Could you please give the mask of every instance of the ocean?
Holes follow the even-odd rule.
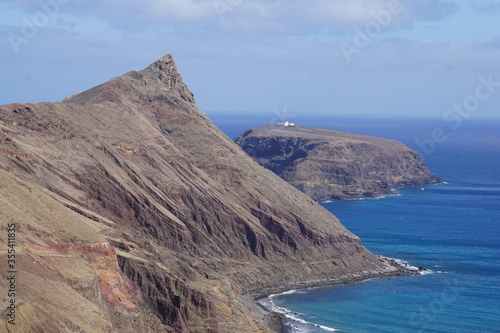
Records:
[[[467,119],[456,130],[440,119],[414,119],[318,118],[292,119],[297,125],[338,130],[399,140],[419,152],[432,172],[444,180],[446,184],[397,189],[397,194],[378,199],[329,202],[321,204],[339,218],[346,227],[360,237],[364,245],[375,254],[401,260],[412,266],[424,266],[433,272],[417,277],[398,277],[374,279],[351,285],[292,291],[269,297],[276,309],[287,314],[290,332],[493,332],[500,332],[500,121]],[[233,139],[249,127],[269,123],[271,117],[212,116],[212,120]],[[434,141],[431,133],[439,127],[447,139]]]

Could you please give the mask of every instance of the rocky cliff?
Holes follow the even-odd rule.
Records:
[[[183,82],[169,54],[142,71],[133,71],[58,103],[13,104],[0,106],[0,219],[2,224],[0,268],[2,297],[0,327],[10,332],[251,332],[267,330],[240,300],[237,294],[267,286],[340,276],[353,273],[392,272],[393,268],[387,266],[363,247],[358,238],[343,227],[336,218],[311,199],[256,163],[223,133],[196,107],[193,95]],[[14,249],[15,282],[9,284],[7,252]],[[15,302],[15,328],[9,321],[7,305]],[[7,298],[5,291],[14,286],[14,296]]]
[[[329,200],[363,198],[373,198],[381,195],[393,193],[393,188],[420,185],[436,184],[442,182],[439,178],[431,174],[426,166],[416,153],[401,143],[393,140],[350,134],[336,131],[299,127],[287,127],[275,125],[267,125],[246,131],[236,139],[236,143],[261,165],[269,169],[298,189],[317,201],[323,202]]]

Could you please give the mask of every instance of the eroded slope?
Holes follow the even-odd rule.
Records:
[[[10,208],[2,209],[0,217],[3,224],[15,223],[18,230],[19,286],[17,295],[19,320],[35,331],[54,332],[157,332],[249,332],[262,325],[239,300],[238,293],[275,284],[290,284],[352,273],[390,270],[362,246],[359,239],[343,227],[336,218],[308,197],[256,163],[216,127],[194,104],[194,97],[181,80],[171,56],[167,55],[140,72],[131,72],[59,103],[13,104],[0,107],[0,157],[2,204]],[[62,296],[69,300],[61,306]],[[2,252],[7,242],[2,238]]]

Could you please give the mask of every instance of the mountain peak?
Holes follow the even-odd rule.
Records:
[[[160,74],[165,72],[169,72],[173,71],[177,72],[176,64],[175,63],[173,57],[169,52],[162,57],[147,67],[147,69],[152,69],[150,70],[157,71],[159,75]]]
[[[176,93],[184,100],[190,103],[195,103],[194,96],[190,90],[187,87],[183,81],[181,75],[178,73],[176,65],[171,54],[167,53],[167,54],[147,67],[147,68],[140,72],[143,74],[148,74],[148,73],[161,81],[161,83],[166,84],[170,91]]]
[[[239,298],[240,293],[281,284],[287,290],[308,281],[329,283],[338,277],[350,282],[357,277],[379,276],[396,273],[397,269],[378,259],[327,210],[274,174],[260,167],[196,107],[193,96],[181,79],[171,55],[167,55],[141,71],[132,71],[58,103],[16,104],[0,107],[0,208],[0,220],[13,224],[16,230],[16,251],[23,284],[15,294],[20,324],[39,332],[198,332],[211,333],[234,332],[248,333],[265,324]],[[3,268],[0,272],[0,290],[8,282]],[[0,327],[6,327],[5,319],[0,317]]]
[[[179,98],[195,107],[195,100],[193,94],[184,83],[171,54],[168,53],[141,71],[132,71],[118,77],[116,77],[105,83],[78,94],[66,98],[63,102],[68,103],[83,103],[88,102],[92,103],[113,102],[122,101],[132,95],[131,91],[135,91],[135,96],[162,98],[167,95]]]

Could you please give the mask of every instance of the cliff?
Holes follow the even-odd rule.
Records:
[[[428,169],[417,153],[397,141],[334,131],[301,127],[287,127],[275,125],[267,125],[246,131],[236,139],[236,143],[257,162],[275,173],[292,185],[315,200],[321,202],[340,199],[373,198],[381,195],[393,193],[393,188],[441,183],[440,179],[430,173]]]
[[[183,82],[169,54],[142,71],[133,71],[58,103],[12,104],[0,107],[0,216],[3,230],[14,225],[14,246],[8,247],[7,232],[1,232],[0,291],[9,289],[7,252],[15,249],[15,297],[2,297],[0,326],[11,332],[253,332],[257,329],[268,331],[240,300],[240,293],[264,287],[354,274],[389,273],[395,271],[365,249],[358,238],[343,227],[337,219],[307,196],[256,163],[222,132],[196,107],[193,95]],[[15,303],[16,328],[7,322],[8,304],[12,299]]]

